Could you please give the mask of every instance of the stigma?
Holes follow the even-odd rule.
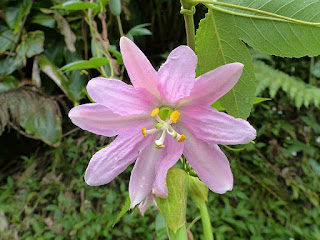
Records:
[[[161,135],[160,138],[155,141],[155,148],[160,149],[165,148],[164,141],[167,135],[169,135],[175,139],[179,142],[183,142],[186,138],[186,136],[182,134],[181,135],[175,131],[171,125],[173,123],[177,123],[180,117],[180,112],[167,107],[164,107],[160,108],[156,108],[151,112],[150,117],[153,117],[158,122],[155,126],[155,128],[148,130],[147,129],[143,127],[142,129],[142,133],[144,137],[151,134],[156,133],[161,131]]]

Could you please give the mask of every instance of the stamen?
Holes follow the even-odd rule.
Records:
[[[177,123],[180,117],[180,112],[177,110],[173,111],[171,108],[167,107],[161,107],[160,109],[156,108],[151,112],[150,116],[155,118],[154,119],[159,123],[156,124],[154,129],[147,130],[143,126],[142,131],[142,133],[145,138],[147,135],[155,133],[161,130],[162,130],[162,133],[159,139],[155,141],[155,147],[159,149],[165,148],[164,141],[167,133],[177,140],[178,142],[182,142],[185,141],[186,137],[185,135],[181,135],[174,130],[171,125],[173,123]]]
[[[165,138],[167,132],[165,128],[162,132],[161,137],[157,140],[155,141],[155,145],[158,146],[162,146],[164,142]]]
[[[180,116],[180,112],[176,110],[174,111],[170,114],[170,119],[171,119],[173,123],[177,123],[178,119],[179,121]]]
[[[159,146],[155,145],[155,148],[160,149],[166,148],[165,147],[165,145],[161,145]]]
[[[158,132],[158,131],[162,129],[156,129],[156,128],[148,130],[145,130],[147,129],[143,127],[142,129],[142,133],[144,137],[145,137],[150,134]]]
[[[156,116],[159,112],[160,111],[159,108],[155,108],[155,110],[154,108],[150,115],[152,117]]]
[[[171,135],[173,138],[177,138],[178,134],[175,130],[174,132],[174,130],[169,124],[168,130],[167,128],[167,133]]]
[[[147,135],[146,130],[147,129],[143,127],[142,129],[142,133],[145,138]]]
[[[182,136],[181,134],[178,138],[178,142],[181,142],[185,141],[186,137],[186,136],[182,134]]]

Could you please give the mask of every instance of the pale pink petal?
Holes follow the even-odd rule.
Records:
[[[179,104],[179,106],[187,105],[192,104],[197,104],[210,105],[224,95],[233,88],[242,74],[243,64],[239,63],[231,63],[219,67],[202,75],[197,78],[193,88],[189,96],[183,99]]]
[[[131,202],[131,208],[138,204],[151,192],[154,180],[155,180],[155,168],[156,164],[160,157],[164,152],[160,149],[155,148],[154,144],[151,144],[141,151],[140,155],[135,164],[131,174],[129,185],[129,194]],[[153,136],[154,141],[156,136]]]
[[[108,136],[108,137],[118,135],[123,129],[136,124],[142,121],[144,121],[145,117],[141,115],[121,116],[115,113],[111,110],[102,105],[93,103],[89,103],[78,106],[71,109],[68,115],[72,122],[79,127],[83,129],[99,135]]]
[[[85,180],[88,185],[92,186],[96,186],[106,184],[113,180],[117,176],[127,168],[139,155],[139,151],[140,151],[153,141],[152,137],[148,135],[145,139],[141,132],[142,126],[149,128],[148,121],[144,124],[137,125],[127,128],[125,132],[120,134],[111,144],[94,154],[90,161],[85,174]]]
[[[144,215],[144,214],[146,211],[150,206],[154,199],[154,196],[151,192],[146,198],[146,199],[139,204],[139,207],[140,213],[143,217]]]
[[[211,144],[222,144],[229,145],[242,144],[246,144],[256,138],[256,131],[247,121],[240,118],[235,118],[222,112],[217,111],[217,110],[210,106],[187,106],[179,109],[181,113],[181,116],[179,120],[179,124],[187,126],[194,136]]]
[[[224,154],[217,145],[210,145],[203,141],[194,137],[186,128],[180,127],[180,128],[183,133],[187,138],[185,141],[184,155],[191,166],[195,171],[203,183],[208,186],[210,190],[216,193],[222,194],[233,189],[233,177],[228,160]]]
[[[135,88],[143,88],[154,94],[155,96],[159,97],[159,93],[157,89],[157,74],[153,67],[149,61],[140,49],[129,39],[125,37],[121,37],[120,42],[120,47],[124,64],[127,70],[129,76],[132,83]]]
[[[123,116],[134,115],[150,115],[151,112],[155,107],[157,100],[154,96],[144,89],[135,89],[132,85],[128,85],[120,80],[101,78],[103,77],[98,77],[90,80],[87,86],[87,90],[92,100],[110,109],[114,112]]]
[[[180,99],[189,95],[194,84],[196,74],[195,71],[197,63],[197,57],[193,50],[187,46],[180,46],[173,50],[168,57],[166,62],[161,66],[158,72],[158,76],[159,80],[158,84],[158,88],[163,99],[169,103],[173,104],[179,101]]]
[[[179,142],[175,139],[170,136],[168,136],[165,141],[164,145],[166,145],[164,149],[165,153],[158,162],[156,168],[156,176],[155,181],[153,186],[154,192],[157,196],[163,198],[167,198],[168,196],[168,190],[166,182],[167,173],[170,168],[178,161],[182,154],[184,146],[184,142]]]

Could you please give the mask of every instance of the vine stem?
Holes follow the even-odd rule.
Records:
[[[194,6],[187,2],[187,0],[180,0],[182,7],[181,13],[184,15],[185,26],[186,30],[187,40],[187,44],[194,52],[195,50],[195,31],[193,15],[194,13]]]
[[[204,200],[198,202],[198,206],[200,209],[200,214],[203,228],[203,232],[206,240],[213,240],[213,233],[210,218],[206,204]]]

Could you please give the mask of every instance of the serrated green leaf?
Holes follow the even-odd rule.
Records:
[[[93,9],[97,9],[98,7],[98,5],[94,3],[90,2],[85,2],[77,0],[71,0],[67,1],[62,4],[53,6],[52,9],[56,9],[73,10],[80,10]]]
[[[124,205],[118,215],[112,226],[113,227],[118,223],[123,216],[130,208],[131,200],[130,202],[130,197],[128,196],[126,200]]]
[[[312,25],[312,23],[320,23],[320,17],[319,13],[320,9],[320,0],[307,0],[309,1],[293,0],[289,1],[285,0],[240,0],[221,0],[221,2],[264,11],[267,14],[247,11],[239,9],[224,7],[215,5],[215,9],[226,10],[234,14],[226,13],[222,13],[225,22],[231,22],[235,27],[238,36],[251,46],[265,53],[286,57],[301,57],[306,55],[311,56],[315,56],[320,54],[320,40],[318,36],[320,35],[320,25]],[[280,18],[275,16],[268,15],[268,13],[273,13],[280,16]],[[281,17],[291,18],[292,21],[281,19]],[[306,22],[307,23],[299,23],[298,20]],[[241,16],[238,14],[244,14],[247,16]]]
[[[108,64],[109,60],[107,58],[93,57],[88,60],[83,60],[70,63],[66,65],[61,68],[60,69],[65,72],[68,71],[76,70],[87,69],[93,68],[96,69],[107,64]]]
[[[252,63],[252,59],[250,54],[244,43],[240,41],[235,33],[234,27],[231,22],[226,22],[224,18],[220,12],[209,9],[209,11],[204,19],[200,23],[196,36],[196,52],[198,59],[197,75],[203,74],[213,69],[225,64],[235,62],[240,62],[244,64],[244,69],[241,77],[233,89],[229,91],[226,95],[219,99],[219,101],[229,114],[235,117],[240,117],[246,119],[249,115],[252,107],[252,103],[255,96],[255,82],[254,71]]]
[[[175,235],[177,230],[185,224],[186,220],[186,208],[189,184],[188,180],[188,176],[184,170],[178,168],[172,167],[168,172],[167,176],[168,198],[161,198],[157,197],[156,199],[159,210],[166,220],[168,228],[172,230]]]
[[[119,0],[110,0],[108,1],[109,7],[109,8],[112,14],[116,16],[120,15],[122,10],[121,7],[121,1]]]

